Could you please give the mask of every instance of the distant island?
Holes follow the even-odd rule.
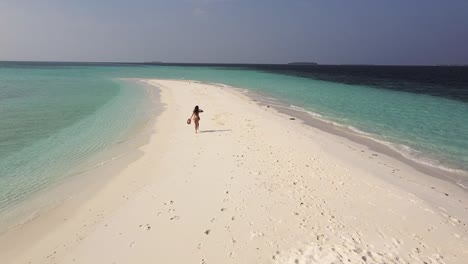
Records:
[[[288,65],[318,65],[318,63],[312,62],[290,62],[292,63],[288,63]]]

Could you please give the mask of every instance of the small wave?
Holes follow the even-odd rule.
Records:
[[[368,133],[353,126],[349,125],[343,125],[343,126],[352,131],[358,134],[363,135],[368,137],[372,137],[372,134]],[[336,122],[333,123],[337,124]]]
[[[98,163],[93,167],[89,169],[81,171],[84,172],[89,171],[93,169],[94,168],[100,167],[109,163],[126,155],[124,154],[126,153],[123,153],[115,156],[113,156],[109,159],[102,161]]]
[[[215,83],[218,85],[225,88],[229,88],[230,86],[225,84],[219,83]]]
[[[384,144],[397,152],[401,154],[406,158],[421,164],[444,171],[455,174],[463,176],[468,176],[466,171],[459,169],[451,168],[445,165],[441,164],[441,162],[435,159],[428,157],[422,152],[405,145],[393,143],[376,139],[372,139],[382,144]]]
[[[381,139],[379,135],[372,134],[364,132],[356,128],[352,127],[351,128],[352,131],[373,141],[386,146],[398,153],[407,159],[422,165],[435,169],[443,171],[463,177],[467,177],[468,176],[466,171],[460,169],[452,168],[442,164],[437,159],[428,157],[426,154],[413,148],[409,146],[397,143],[390,142],[386,140]]]
[[[308,111],[306,111],[308,114],[314,117],[318,118],[322,118],[323,116],[320,114]]]
[[[308,112],[307,110],[302,107],[301,107],[294,105],[290,104],[289,107],[292,109],[304,112]]]

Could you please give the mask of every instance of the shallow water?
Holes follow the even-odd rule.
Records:
[[[82,69],[35,69],[2,69],[0,73],[1,86],[0,91],[0,213],[26,199],[37,192],[85,169],[79,165],[101,151],[129,137],[134,128],[147,121],[151,113],[148,96],[144,88],[123,81],[92,76]],[[86,166],[95,166],[100,161],[96,161]]]

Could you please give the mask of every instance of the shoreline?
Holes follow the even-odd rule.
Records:
[[[138,148],[140,156],[119,171],[92,194],[70,199],[63,205],[0,237],[0,253],[8,263],[145,263],[156,260],[163,263],[283,263],[308,260],[361,262],[365,258],[371,262],[401,263],[399,261],[438,263],[462,263],[468,253],[462,249],[468,246],[467,210],[468,194],[459,187],[445,180],[427,176],[407,164],[344,137],[329,133],[299,120],[290,120],[291,114],[262,106],[252,98],[233,89],[194,81],[143,79],[148,85],[161,91],[161,100],[166,106],[154,123],[148,142]],[[197,135],[184,122],[191,107],[199,102],[205,111],[202,116],[201,133]]]
[[[262,107],[270,107],[287,116],[298,119],[305,124],[321,130],[326,133],[330,133],[340,137],[343,137],[356,143],[361,144],[376,152],[383,154],[398,160],[412,167],[422,173],[434,177],[445,180],[455,185],[468,192],[468,172],[463,170],[443,167],[442,168],[435,164],[428,164],[399,150],[395,149],[398,144],[382,140],[376,138],[376,135],[368,134],[366,132],[358,131],[343,124],[339,124],[334,121],[327,120],[313,115],[318,113],[312,113],[307,110],[300,107],[296,107],[277,98],[270,97],[270,95],[260,93],[243,88],[232,87],[228,85],[215,83],[223,88],[234,89],[239,93],[244,95]],[[207,82],[199,82],[202,83],[211,84]],[[407,146],[401,145],[404,147],[411,148]]]
[[[139,158],[142,154],[138,152],[139,147],[145,145],[151,136],[154,123],[163,110],[164,106],[160,104],[158,92],[151,87],[137,79],[120,79],[120,81],[127,82],[132,82],[136,85],[140,85],[145,91],[151,105],[151,117],[140,126],[133,129],[123,140],[117,141],[112,145],[93,154],[74,167],[72,172],[65,178],[51,184],[33,194],[25,200],[11,206],[5,211],[0,214],[0,236],[47,213],[75,196],[81,188],[89,188],[94,189],[90,193],[94,192],[107,182],[127,165]]]
[[[374,159],[379,155],[383,155],[409,166],[411,168],[425,176],[408,177],[407,181],[417,182],[418,186],[410,187],[404,183],[399,182],[391,177],[381,177],[390,183],[410,192],[417,193],[423,197],[426,201],[430,201],[440,207],[441,205],[430,195],[420,193],[418,189],[420,185],[428,185],[432,184],[431,189],[436,190],[440,195],[450,196],[450,192],[445,192],[437,190],[438,183],[434,184],[430,178],[444,181],[446,187],[454,187],[460,190],[465,194],[468,194],[468,179],[463,175],[452,173],[446,170],[422,163],[408,157],[385,143],[392,144],[388,142],[382,142],[370,136],[365,135],[348,128],[345,125],[337,124],[335,122],[313,116],[313,114],[301,109],[295,109],[289,104],[271,96],[257,92],[252,91],[245,88],[234,87],[220,83],[213,83],[191,80],[192,82],[210,85],[214,85],[244,100],[252,101],[255,104],[267,110],[271,109],[279,115],[286,119],[294,118],[293,122],[298,121],[310,128],[319,130],[326,134],[333,135],[341,139],[348,140],[356,145],[353,151],[357,152],[357,148],[361,148],[360,153],[356,154],[366,153],[367,151],[374,152],[369,158]],[[392,170],[393,175],[397,170]]]

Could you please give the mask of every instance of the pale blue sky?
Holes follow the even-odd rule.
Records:
[[[248,63],[284,63],[294,61],[314,61],[325,64],[468,64],[468,0],[270,0],[132,0],[0,0],[0,60],[92,61],[150,61],[183,62]]]

